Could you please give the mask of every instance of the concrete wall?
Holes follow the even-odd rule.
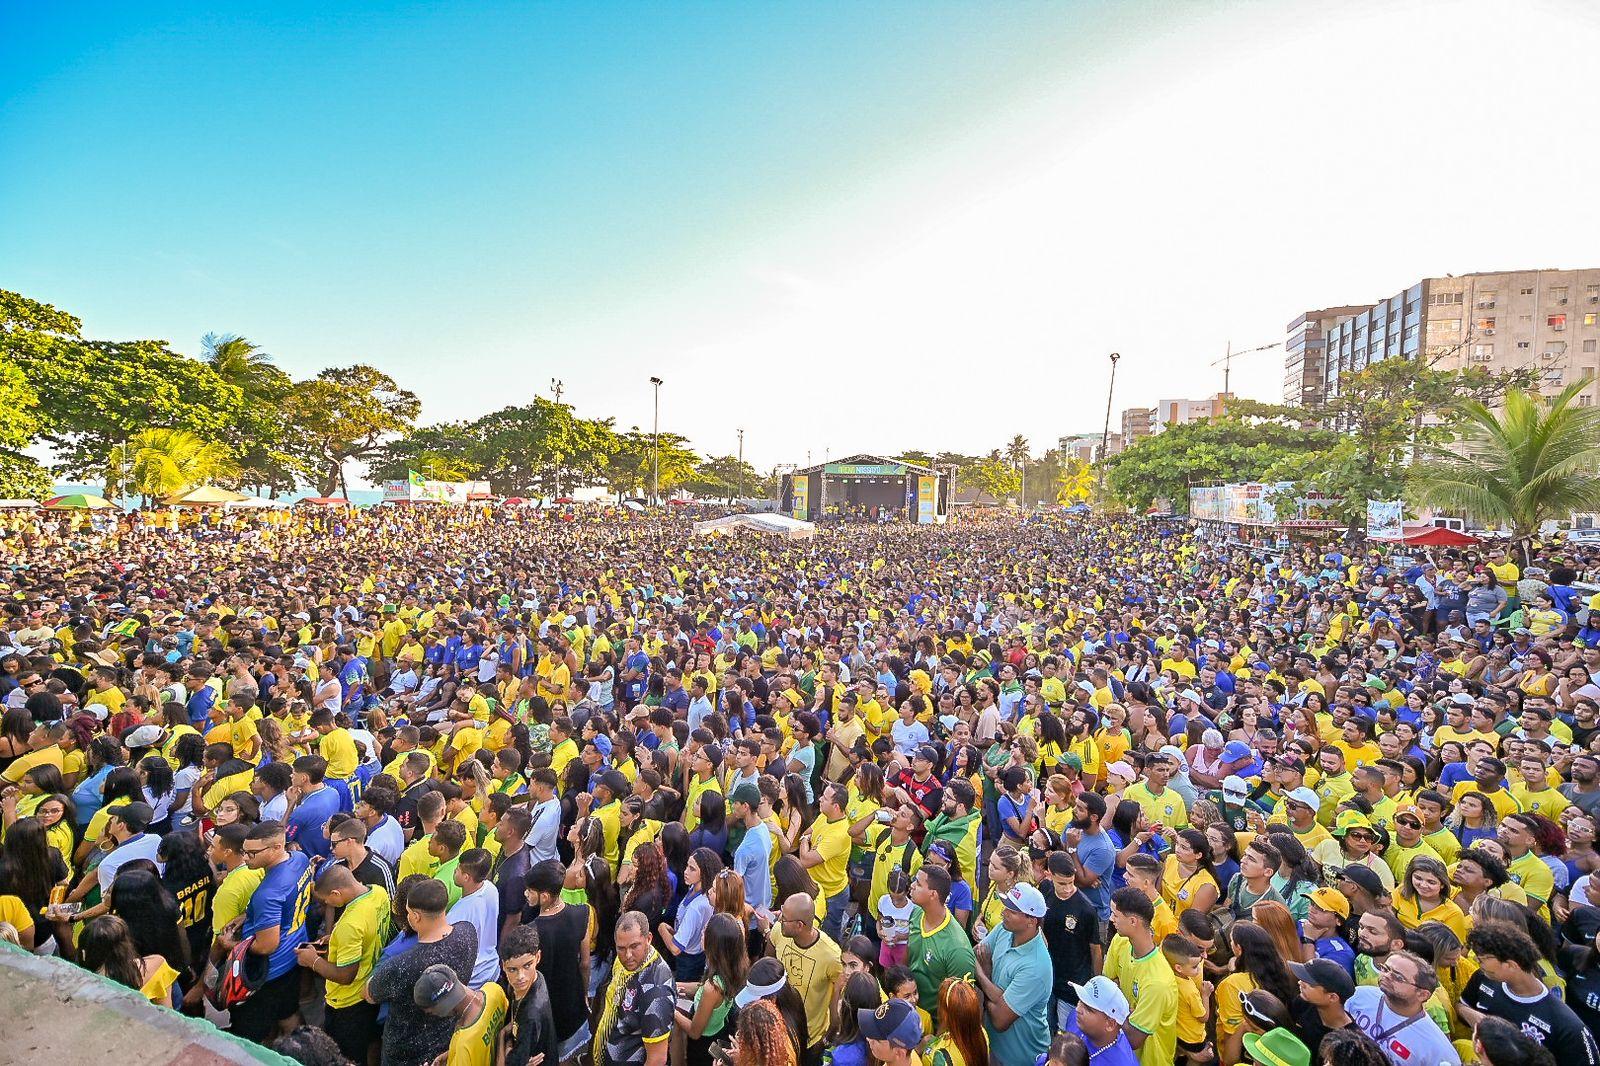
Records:
[[[55,1063],[68,1064],[137,1063],[141,1066],[201,1066],[205,1064],[238,1064],[242,1066],[293,1066],[292,1060],[222,1032],[209,1023],[154,1006],[138,993],[56,958],[37,956],[0,942],[0,1003],[5,1004],[7,1023],[0,1044],[0,1065]]]

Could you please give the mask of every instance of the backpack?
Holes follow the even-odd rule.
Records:
[[[218,1010],[226,1010],[245,1001],[266,982],[267,956],[253,956],[249,952],[254,936],[241,940],[230,952],[219,968],[215,971],[214,980],[206,989],[207,997]]]

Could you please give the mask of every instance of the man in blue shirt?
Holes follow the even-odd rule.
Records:
[[[1139,1059],[1123,1029],[1130,1012],[1129,1004],[1116,982],[1100,974],[1084,984],[1074,986],[1079,1001],[1077,1007],[1068,1015],[1062,1031],[1077,1035],[1084,1041],[1091,1061],[1097,1066],[1138,1066]]]
[[[1046,912],[1046,902],[1037,888],[1021,882],[1005,893],[1001,927],[990,932],[976,949],[976,980],[985,1002],[985,1027],[996,1063],[1027,1063],[1049,1050],[1050,1036],[1048,1009],[1053,983],[1053,966],[1040,926]]]
[[[342,808],[339,792],[323,783],[328,763],[320,755],[304,755],[293,761],[292,788],[298,792],[299,800],[287,819],[284,829],[287,841],[292,847],[310,857],[326,859],[330,856],[330,847],[326,831],[328,819]]]
[[[733,868],[743,879],[747,904],[756,912],[768,912],[771,908],[771,893],[770,860],[772,841],[770,828],[762,821],[758,812],[762,797],[757,787],[751,783],[735,787],[731,794],[729,813],[732,826],[743,826],[744,832],[733,857]]]
[[[1076,884],[1089,902],[1093,904],[1101,921],[1109,922],[1112,879],[1118,849],[1100,826],[1108,808],[1104,797],[1095,792],[1085,792],[1076,797],[1073,820],[1064,837],[1064,844],[1074,863]]]
[[[185,686],[189,693],[186,703],[186,708],[190,724],[204,733],[218,695],[218,689],[208,684],[212,676],[209,668],[194,666],[185,678]]]
[[[230,1009],[231,1033],[258,1043],[266,1043],[298,1026],[300,973],[295,948],[309,941],[305,925],[312,891],[311,863],[304,854],[289,852],[282,824],[268,820],[251,829],[242,846],[247,866],[265,875],[250,898],[238,936],[223,935],[224,943],[230,950],[239,938],[253,938],[248,951],[251,956],[266,959],[265,981],[252,996]]]

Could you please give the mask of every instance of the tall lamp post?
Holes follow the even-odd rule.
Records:
[[[554,453],[553,482],[553,498],[560,497],[560,465],[561,457],[559,453]],[[561,407],[564,384],[560,379],[552,378],[551,384],[557,406]]]
[[[1109,438],[1109,424],[1111,412],[1116,369],[1120,358],[1120,353],[1114,352],[1109,355],[1111,366],[1110,377],[1108,383],[1107,401],[1100,453],[1100,462],[1099,481],[1103,496],[1105,470]]]
[[[653,504],[659,505],[659,471],[658,467],[659,453],[659,390],[664,381],[659,377],[653,376],[649,379],[654,389],[654,414],[652,434],[652,486],[651,495]]]
[[[744,439],[745,431],[742,427],[737,429],[738,443],[739,482],[738,486],[739,494],[742,499],[745,495],[745,484],[743,478],[744,462],[743,457]]]

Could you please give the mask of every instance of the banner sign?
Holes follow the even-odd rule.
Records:
[[[934,524],[936,518],[937,502],[937,476],[919,475],[917,479],[917,497],[916,520],[917,524]]]
[[[473,495],[488,495],[491,490],[490,483],[485,481],[453,482],[426,480],[414,472],[408,472],[408,478],[388,480],[383,483],[383,501],[388,502],[429,502],[465,505]]]
[[[831,463],[825,465],[823,473],[827,475],[862,476],[903,476],[906,472],[906,468],[898,464],[863,464]]]
[[[1368,500],[1367,505],[1366,534],[1369,538],[1397,538],[1403,535],[1403,514],[1401,501],[1384,501]]]
[[[802,520],[809,520],[809,502],[808,498],[809,486],[809,476],[801,475],[794,478],[793,483],[793,497],[791,517]]]

